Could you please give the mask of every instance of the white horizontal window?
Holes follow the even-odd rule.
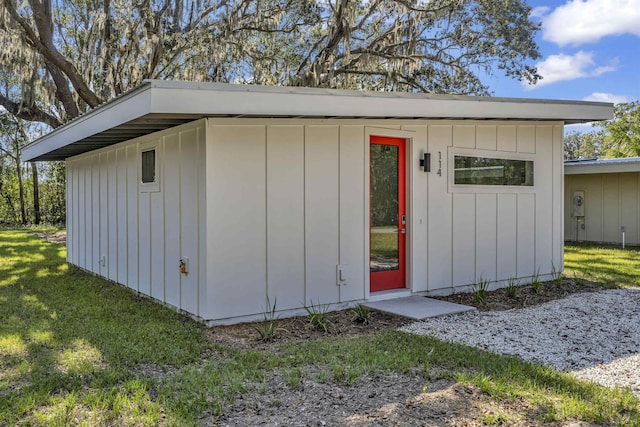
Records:
[[[527,160],[520,160],[454,155],[454,184],[461,185],[486,185],[509,186],[534,186],[534,162]]]

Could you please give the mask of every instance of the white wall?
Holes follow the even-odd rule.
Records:
[[[204,250],[205,222],[204,208],[205,192],[204,177],[205,121],[201,120],[92,152],[67,159],[67,260],[71,263],[173,306],[202,317],[207,315],[204,305],[206,298]],[[140,147],[157,146],[159,167],[159,191],[143,192],[139,185]],[[180,257],[189,257],[189,275],[180,275],[178,268]]]
[[[306,125],[295,121],[257,121],[217,120],[209,119],[207,157],[208,278],[211,291],[208,300],[217,319],[265,312],[268,297],[271,304],[276,303],[279,310],[300,308],[306,305],[360,300],[364,298],[364,156],[364,126],[339,126],[335,124]],[[336,285],[336,267],[339,263],[346,265],[348,277],[346,285]]]
[[[538,271],[542,276],[562,267],[562,124],[525,122],[382,121],[378,120],[208,119],[207,144],[207,208],[209,304],[216,319],[258,314],[265,311],[267,298],[281,310],[299,308],[309,304],[339,303],[369,298],[367,241],[368,237],[368,135],[377,134],[409,138],[409,264],[408,285],[413,292],[437,292],[474,283],[482,277],[495,282],[515,278],[529,278]],[[451,170],[453,154],[505,157],[535,161],[535,186],[527,188],[453,186]],[[424,173],[418,166],[421,153],[432,152],[432,173]],[[346,266],[347,284],[337,286],[336,265]]]
[[[68,261],[205,319],[218,320],[263,313],[267,307],[267,297],[279,310],[298,309],[310,304],[343,303],[368,299],[368,159],[370,134],[408,139],[408,263],[407,286],[411,291],[441,293],[485,279],[501,283],[510,278],[528,278],[536,272],[544,275],[562,267],[562,124],[526,122],[249,119],[205,119],[68,159]],[[526,188],[453,186],[452,164],[455,154],[535,160],[535,186]],[[159,191],[142,192],[139,184],[140,148],[155,145],[159,151]],[[431,173],[424,173],[418,164],[423,152],[431,152]],[[178,259],[189,257],[189,276],[179,275]],[[338,285],[336,271],[338,264],[346,271],[346,281]]]
[[[564,200],[565,208],[565,239],[571,241],[581,240],[596,242],[622,243],[621,225],[625,227],[625,243],[635,245],[640,244],[640,173],[628,172],[626,173],[574,174],[565,176],[565,196]],[[584,191],[585,229],[578,233],[576,219],[573,215],[572,195],[576,191]]]
[[[538,271],[542,276],[563,267],[562,193],[562,139],[563,127],[561,123],[509,122],[432,122],[426,125],[402,126],[415,132],[413,148],[413,239],[413,290],[438,293],[485,279],[495,282],[505,281],[511,278],[521,278],[524,282]],[[455,154],[485,157],[495,157],[534,161],[534,186],[513,188],[497,186],[453,186],[453,158]],[[427,174],[415,166],[423,151],[431,153],[431,172]],[[425,231],[420,223],[424,217],[428,224]],[[436,174],[441,165],[441,175]]]

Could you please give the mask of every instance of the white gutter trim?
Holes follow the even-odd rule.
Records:
[[[469,119],[569,121],[592,121],[610,119],[613,114],[613,104],[592,102],[497,98],[468,96],[381,92],[366,92],[309,88],[275,87],[149,80],[127,93],[104,104],[45,135],[23,149],[23,159],[27,161],[47,154],[105,131],[150,114],[178,115],[265,117],[353,118],[438,119]]]
[[[606,173],[640,172],[640,161],[636,161],[632,162],[608,163],[596,164],[592,163],[584,164],[565,164],[564,170],[565,175],[593,174]]]
[[[49,133],[29,144],[22,149],[22,161],[28,161],[75,142],[148,114],[151,103],[151,85],[145,83],[120,97],[116,98],[61,126]],[[96,116],[96,121],[92,120]]]
[[[464,99],[439,99],[420,97],[396,97],[358,96],[358,91],[348,95],[332,95],[282,92],[223,90],[176,89],[160,87],[153,87],[152,113],[183,113],[188,114],[262,116],[284,117],[295,116],[326,117],[417,118],[426,119],[433,118],[464,119],[472,118],[554,120],[604,120],[609,118],[612,107],[607,104],[569,104],[553,102],[532,102],[522,103],[515,99],[492,102],[468,96]]]

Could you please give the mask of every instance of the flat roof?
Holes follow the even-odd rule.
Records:
[[[612,119],[614,104],[595,102],[508,98],[412,93],[359,91],[293,87],[282,87],[156,80],[145,80],[142,84],[72,120],[24,147],[22,156],[24,161],[60,160],[205,117],[304,118],[402,119],[509,120],[562,121],[569,124]]]
[[[574,160],[564,162],[564,171],[565,175],[583,174],[606,173],[640,172],[640,157],[632,157],[628,158],[596,159]]]

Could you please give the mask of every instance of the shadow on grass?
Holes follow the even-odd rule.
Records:
[[[26,418],[30,424],[64,425],[69,414],[91,424],[111,419],[129,419],[141,424],[153,425],[159,420],[160,408],[144,391],[148,385],[138,380],[132,372],[138,363],[179,366],[197,361],[207,345],[201,325],[151,301],[141,298],[126,288],[86,273],[66,264],[64,247],[40,240],[25,230],[0,231],[0,424],[13,424]],[[134,394],[122,396],[122,390],[135,390]]]
[[[330,379],[350,386],[365,373],[424,370],[428,382],[429,366],[444,367],[459,380],[475,384],[496,399],[525,400],[531,407],[531,419],[584,419],[590,421],[628,425],[640,418],[637,400],[628,393],[581,382],[566,374],[472,348],[392,331],[352,339],[338,338],[284,345],[271,351],[258,352],[220,349],[224,357],[197,364],[207,346],[201,326],[154,302],[138,297],[127,289],[66,265],[64,248],[32,237],[26,230],[0,231],[0,418],[0,424],[65,425],[81,422],[92,425],[109,424],[155,425],[163,421],[173,424],[197,423],[201,413],[220,414],[249,381],[263,382],[273,370],[286,370],[312,364],[331,373]],[[178,367],[171,377],[156,381],[137,375],[138,365]]]
[[[570,275],[575,275],[591,281],[606,284],[613,287],[618,287],[622,285],[631,286],[640,286],[640,248],[634,247],[623,249],[617,246],[588,243],[572,243],[565,244],[565,272]]]

